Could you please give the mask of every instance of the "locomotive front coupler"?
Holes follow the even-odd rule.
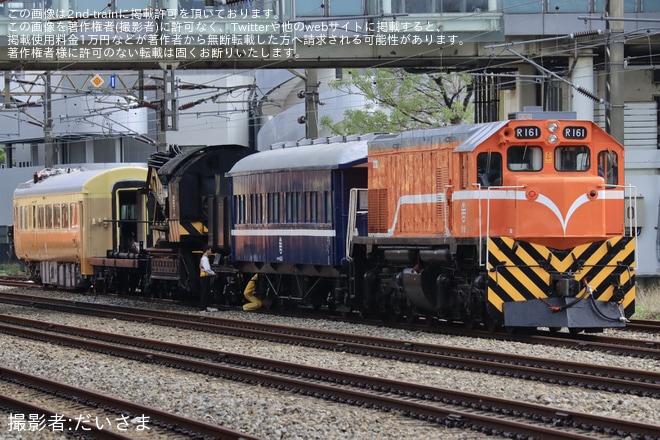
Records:
[[[572,273],[553,273],[551,276],[551,280],[549,296],[560,297],[574,297],[581,291],[580,283]]]

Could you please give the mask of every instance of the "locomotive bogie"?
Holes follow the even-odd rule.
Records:
[[[85,290],[89,288],[91,284],[89,277],[85,277],[81,272],[79,264],[70,262],[56,261],[42,261],[37,263],[39,267],[37,274],[36,280],[44,285],[57,286],[67,289],[78,290]]]

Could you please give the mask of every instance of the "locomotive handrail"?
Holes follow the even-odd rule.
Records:
[[[368,191],[364,188],[351,188],[349,195],[349,209],[347,222],[346,243],[345,256],[348,261],[352,261],[352,242],[354,237],[358,235],[358,232],[356,226],[356,220],[358,212],[357,206],[359,198],[358,196],[360,191]]]
[[[486,236],[483,238],[482,231],[482,214],[481,210],[482,194],[482,189],[484,189],[480,183],[473,184],[478,187],[479,225],[479,243],[479,266],[486,266],[487,262],[483,261],[481,249],[483,239],[486,238],[486,250],[485,255],[487,256],[489,252],[489,241],[488,239],[490,235],[490,221],[491,213],[490,204],[491,198],[490,194],[491,190],[497,191],[506,190],[504,191],[515,189],[523,189],[527,187],[525,185],[507,186],[491,186],[485,187],[488,195],[487,197],[486,228]]]
[[[633,213],[632,218],[628,230],[630,237],[636,237],[638,228],[637,215],[637,190],[635,186],[628,184],[623,185],[605,184],[602,187],[609,189],[619,188],[624,190],[624,201],[628,197],[629,209],[632,205]],[[637,240],[634,240],[634,261],[637,262],[637,244]],[[626,230],[625,223],[625,217],[624,220],[624,235]],[[628,214],[628,210],[625,211],[624,216]]]
[[[478,190],[478,251],[479,255],[478,262],[479,267],[486,265],[482,260],[482,242],[483,238],[482,231],[482,226],[481,191],[483,188],[481,183],[476,183],[472,186],[476,186]],[[488,255],[488,241],[487,239],[489,235],[489,214],[487,219],[486,242],[486,255]],[[490,203],[490,196],[488,200],[488,206]],[[490,205],[487,210],[489,212]],[[486,187],[487,189],[490,187]]]

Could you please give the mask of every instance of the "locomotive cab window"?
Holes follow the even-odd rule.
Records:
[[[558,147],[555,151],[555,166],[557,171],[577,171],[581,172],[590,170],[590,149],[586,146],[573,146],[569,147]]]
[[[501,186],[502,172],[502,158],[500,153],[484,153],[486,152],[477,154],[477,181],[482,187],[497,186]]]
[[[543,152],[540,146],[513,146],[507,149],[507,166],[510,171],[540,171],[543,166]]]
[[[611,185],[618,185],[618,157],[616,152],[610,151],[602,151],[598,153],[598,175],[604,178],[606,184]]]

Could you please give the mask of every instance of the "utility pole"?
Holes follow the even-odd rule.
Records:
[[[166,134],[168,130],[178,130],[178,120],[179,114],[178,110],[176,84],[176,68],[178,63],[169,64],[161,63],[161,67],[163,75],[161,87],[157,89],[158,112],[157,125],[157,151],[165,151],[167,147],[167,143]]]
[[[609,31],[605,49],[606,77],[606,100],[609,104],[606,108],[605,113],[606,131],[622,144],[624,143],[624,95],[625,81],[623,68],[624,54],[624,44],[623,40],[624,20],[616,20],[616,18],[623,18],[624,14],[624,2],[620,0],[607,0],[606,10],[607,14],[610,19],[606,21],[606,25]]]
[[[317,69],[306,69],[305,92],[305,113],[306,135],[307,139],[315,139],[319,137],[319,128],[318,114],[319,96],[318,89],[319,85]]]
[[[44,124],[43,128],[44,136],[45,160],[45,168],[52,168],[54,164],[54,149],[52,131],[53,127],[52,112],[51,74],[51,72],[47,71],[44,76],[45,83],[44,98]]]
[[[305,111],[304,115],[298,118],[298,123],[305,124],[305,137],[308,139],[315,139],[319,137],[318,118],[319,92],[318,91],[319,85],[317,69],[306,69],[304,75],[293,69],[289,69],[290,72],[304,81],[305,89],[300,91],[297,96],[301,99],[305,98]]]

